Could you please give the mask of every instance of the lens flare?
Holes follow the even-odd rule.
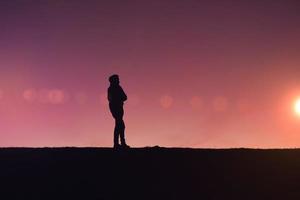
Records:
[[[296,114],[300,116],[300,99],[298,99],[295,103],[294,109]]]

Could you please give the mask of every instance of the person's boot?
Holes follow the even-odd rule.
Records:
[[[121,144],[121,147],[125,149],[126,149],[130,148],[129,144],[128,146],[125,142]]]
[[[121,145],[119,144],[114,144],[114,147],[112,148],[116,149],[120,149]]]

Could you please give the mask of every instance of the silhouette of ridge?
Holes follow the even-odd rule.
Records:
[[[300,199],[299,187],[300,173],[300,149],[272,149],[268,150],[254,149],[200,149],[178,148],[166,148],[155,146],[157,147],[134,148],[118,151],[110,148],[0,148],[0,159],[1,195],[3,199],[287,199]]]

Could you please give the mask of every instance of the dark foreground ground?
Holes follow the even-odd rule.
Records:
[[[260,150],[240,149],[218,150],[192,149],[177,149],[155,148],[133,149],[117,152],[107,148],[55,148],[33,149],[23,148],[15,149],[0,149],[0,199],[38,199],[42,200],[49,199],[55,200],[60,199],[129,199],[149,199],[153,200],[158,199],[200,199],[237,199],[241,200],[246,199],[300,199],[300,150]]]

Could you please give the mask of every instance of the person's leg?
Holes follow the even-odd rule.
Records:
[[[119,131],[120,135],[121,145],[126,145],[125,136],[125,124],[123,120],[124,119],[120,119],[120,123],[119,121],[120,125],[120,133]]]
[[[115,123],[114,134],[114,147],[118,147],[119,145],[119,136],[118,123],[117,119],[115,119]]]
[[[109,107],[113,117],[115,121],[114,133],[113,140],[114,146],[116,149],[119,145],[119,127],[118,122],[119,124],[118,119],[118,107],[112,104],[109,104]]]
[[[124,110],[123,111],[123,106],[119,106],[120,105],[116,106],[110,106],[112,114],[115,119],[114,139],[114,146],[117,147],[119,146],[119,138],[120,136],[121,144],[123,146],[129,147],[126,145],[125,134],[125,124],[123,120]]]
[[[119,137],[121,141],[122,146],[124,144],[125,144],[124,132],[125,128],[124,122],[122,118],[117,118],[116,121],[114,135],[114,144],[119,144]]]
[[[125,138],[125,124],[123,119],[124,113],[124,111],[123,106],[121,106],[118,113],[119,129],[120,127],[119,132],[121,143],[122,146],[127,146]]]

